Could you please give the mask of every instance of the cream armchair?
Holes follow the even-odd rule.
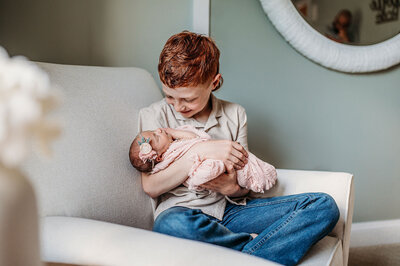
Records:
[[[137,68],[118,68],[77,66],[37,63],[49,74],[52,81],[63,88],[64,100],[57,114],[64,123],[63,135],[55,144],[55,157],[46,163],[40,162],[34,157],[27,163],[25,168],[36,190],[41,218],[41,238],[42,260],[52,262],[93,265],[205,265],[275,265],[272,262],[221,247],[193,241],[180,239],[151,232],[153,220],[150,199],[142,190],[139,173],[131,167],[128,158],[128,148],[137,131],[137,115],[139,109],[163,97],[154,80],[148,72]],[[302,265],[347,265],[350,230],[353,208],[352,175],[343,173],[278,170],[279,185],[262,197],[314,191],[327,192],[335,198],[341,213],[340,220],[331,234],[315,245],[302,261]]]

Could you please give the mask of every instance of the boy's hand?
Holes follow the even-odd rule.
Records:
[[[230,163],[236,170],[242,169],[247,162],[248,153],[243,147],[243,146],[236,142],[227,140],[209,140],[211,141],[202,142],[195,145],[195,146],[190,150],[199,156],[204,159],[212,159],[219,160],[223,161],[226,168],[228,169]]]

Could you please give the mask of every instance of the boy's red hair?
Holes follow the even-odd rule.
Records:
[[[187,31],[183,31],[170,37],[167,41],[160,55],[158,67],[158,70],[161,82],[170,88],[196,86],[200,84],[204,84],[219,73],[219,62],[220,52],[213,40],[209,37]],[[222,84],[223,80],[221,76],[220,82],[216,88],[217,90]]]

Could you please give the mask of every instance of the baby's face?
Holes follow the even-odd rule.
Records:
[[[156,130],[152,131],[148,131],[142,132],[142,136],[145,138],[150,138],[150,145],[152,146],[153,150],[157,152],[158,156],[162,154],[166,151],[173,140],[171,135],[167,133],[164,129],[160,128]]]

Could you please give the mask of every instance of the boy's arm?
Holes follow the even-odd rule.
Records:
[[[231,153],[242,153],[236,150],[237,146],[241,146],[234,142],[230,141],[219,140],[217,141],[213,140],[199,143],[196,144],[179,159],[163,170],[154,174],[150,174],[142,173],[142,186],[144,190],[150,197],[155,198],[164,193],[182,184],[187,178],[193,163],[192,155],[197,155],[201,158],[209,158],[219,160],[223,160],[225,164],[231,160],[238,159]],[[231,196],[232,195],[237,196],[237,193],[244,192],[237,183],[236,172],[233,167],[233,164],[229,163],[230,167],[227,174],[223,174],[219,177],[213,180],[213,181],[218,179],[217,184],[213,190],[225,195]]]
[[[212,158],[224,161],[224,163],[231,162],[239,169],[241,169],[247,161],[247,152],[239,145],[232,141],[218,141],[210,141],[199,143],[194,146],[198,149],[191,149],[178,160],[173,163],[167,168],[155,174],[150,175],[142,172],[142,186],[145,192],[150,196],[154,198],[182,184],[187,178],[193,163],[191,159],[193,152],[203,158]],[[149,107],[139,110],[138,128],[139,132],[146,130],[153,130],[157,128],[167,128],[166,119],[162,117],[163,113],[156,108]],[[230,195],[230,192],[237,192],[240,187],[237,185],[236,176],[233,181],[231,173],[226,180],[223,186],[223,194]],[[199,132],[199,134],[204,134],[204,138],[208,137],[206,133]]]
[[[155,198],[164,193],[178,186],[186,180],[189,169],[185,169],[192,166],[188,161],[184,160],[178,160],[170,165],[169,167],[157,173],[151,175],[147,173],[141,173],[142,186],[145,193],[149,195],[150,197]],[[161,112],[157,106],[152,105],[152,106],[144,108],[139,111],[138,126],[138,131],[154,130],[158,128],[164,128],[168,127],[168,126],[163,118],[163,112]],[[184,155],[181,159],[186,158]]]
[[[179,159],[163,170],[153,174],[143,173],[141,174],[142,184],[143,189],[150,197],[155,198],[166,192],[170,191],[181,184],[187,179],[189,171],[192,166],[193,162],[190,157],[190,153],[186,153]]]
[[[172,138],[176,140],[177,139],[192,139],[198,137],[198,135],[193,132],[185,130],[181,130],[169,128],[166,128],[165,131],[172,136]]]
[[[240,197],[248,194],[249,190],[246,189],[239,186],[237,182],[237,178],[235,169],[237,170],[242,169],[235,165],[234,167],[230,164],[225,164],[227,172],[222,174],[218,177],[202,185],[204,188],[219,192],[230,197]],[[244,149],[248,150],[247,133],[247,117],[245,109],[241,106],[238,110],[238,115],[240,124],[238,126],[239,130],[237,138],[235,141],[241,144]],[[226,184],[231,184],[228,186],[224,185]]]

